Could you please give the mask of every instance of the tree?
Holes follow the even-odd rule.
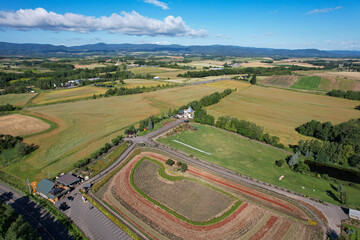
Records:
[[[188,168],[187,164],[183,163],[182,163],[181,167],[181,171],[184,172],[188,169]]]
[[[275,161],[277,162],[275,162],[278,167],[282,167],[284,165],[285,161],[282,159],[278,160]]]
[[[288,163],[290,167],[292,167],[296,165],[299,159],[300,152],[296,152],[290,159]]]
[[[256,84],[256,74],[254,74],[250,81],[251,84],[254,85]]]
[[[168,159],[166,162],[166,164],[171,166],[175,164],[175,161],[171,160],[173,159]]]
[[[306,173],[310,171],[310,170],[309,166],[305,163],[304,162],[300,162],[300,163],[296,165],[296,169],[295,170],[300,172],[302,173]]]
[[[151,130],[153,129],[153,124],[151,118],[149,118],[148,125],[148,129]]]

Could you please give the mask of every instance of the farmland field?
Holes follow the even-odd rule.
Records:
[[[175,135],[166,137],[159,138],[158,141],[197,157],[251,177],[299,192],[311,196],[313,196],[328,202],[337,203],[328,195],[326,191],[331,189],[330,183],[325,180],[305,175],[292,171],[288,167],[280,168],[275,165],[275,160],[284,159],[288,154],[266,145],[243,138],[241,136],[218,129],[202,125],[197,125],[198,131],[185,131]],[[360,199],[360,193],[359,189],[347,186],[344,186],[349,194],[349,203],[359,207]],[[173,140],[184,143],[203,151],[210,153],[210,155],[188,147]],[[278,179],[282,174],[284,177],[280,182]]]
[[[93,152],[98,149],[112,138],[123,133],[124,129],[129,126],[152,115],[167,112],[169,108],[175,108],[206,95],[219,90],[218,88],[203,86],[192,86],[177,88],[167,89],[141,94],[95,99],[84,101],[28,108],[29,113],[35,115],[42,117],[56,123],[59,127],[53,131],[27,138],[27,142],[34,143],[40,146],[38,150],[34,152],[27,158],[7,168],[6,171],[24,179],[28,178],[32,180],[37,180],[43,177],[48,173],[54,175],[72,168],[74,162],[89,156]]]
[[[166,156],[151,152],[143,152],[133,157],[124,167],[122,167],[96,194],[139,229],[144,232],[152,239],[176,239],[180,238],[189,239],[256,239],[262,237],[269,239],[310,239],[315,236],[319,237],[323,234],[318,227],[307,226],[306,221],[307,217],[301,209],[285,201],[213,175],[191,166],[185,173],[179,173],[166,166],[166,170],[162,165],[167,160]],[[236,208],[229,214],[220,219],[216,222],[207,224],[193,223],[185,220],[184,215],[190,214],[197,217],[204,215],[212,216],[230,202],[223,202],[218,198],[229,194],[242,200],[241,205]],[[144,189],[148,193],[139,193],[132,179],[136,179],[137,172],[147,176],[146,181],[137,181],[138,184],[146,185]],[[169,205],[159,207],[155,201],[161,198]],[[185,187],[190,182],[197,184],[191,188]],[[185,201],[175,206],[171,202],[175,203],[182,200],[186,196]],[[192,204],[187,204],[196,199],[200,201]],[[222,192],[214,194],[215,188]],[[165,173],[160,174],[161,168]],[[206,185],[213,186],[207,189]],[[152,181],[157,183],[154,187]],[[206,209],[211,212],[202,211]],[[183,211],[183,215],[178,212]],[[166,189],[169,191],[160,191]]]
[[[177,78],[178,73],[179,74],[182,74],[186,72],[187,70],[180,69],[176,69],[157,67],[136,67],[128,70],[135,74],[146,74],[148,73],[159,77],[165,79],[172,78],[170,79]]]
[[[291,88],[297,89],[310,90],[318,90],[320,85],[322,81],[322,78],[317,76],[310,76],[308,77],[299,77],[299,78],[292,86],[291,84]]]
[[[121,85],[121,87],[133,88],[140,87],[156,87],[156,86],[165,84],[166,85],[168,83],[161,81],[150,80],[144,79],[126,79],[125,81],[124,79],[125,85]]]
[[[3,134],[10,134],[14,136],[24,136],[33,134],[44,131],[50,128],[49,124],[37,118],[29,116],[18,114],[12,114],[10,115],[1,116],[0,119],[0,133]]]
[[[77,100],[75,99],[90,97],[94,94],[98,95],[99,94],[103,94],[108,90],[104,88],[95,87],[91,86],[83,86],[85,87],[80,87],[67,89],[55,90],[51,90],[45,91],[39,94],[32,102],[34,104],[44,104],[57,102],[64,101]]]
[[[269,86],[273,86],[287,88],[294,84],[297,80],[298,79],[297,76],[291,75],[282,75],[280,76],[274,76],[268,77],[261,81],[261,85]]]
[[[38,93],[24,93],[22,94],[12,94],[0,95],[0,105],[10,104],[16,106],[22,106],[26,104],[29,100],[37,94]]]
[[[335,98],[331,97],[273,88],[269,88],[257,86],[252,86],[243,90],[238,90],[217,104],[206,108],[207,112],[216,117],[227,115],[254,122],[259,125],[264,127],[266,132],[279,137],[281,142],[285,144],[295,144],[301,139],[310,139],[299,134],[294,130],[298,126],[313,119],[323,122],[330,121],[334,124],[347,121],[351,119],[358,118],[360,115],[359,111],[354,109],[358,104],[357,101]]]

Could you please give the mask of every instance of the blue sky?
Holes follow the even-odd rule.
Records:
[[[228,0],[218,1],[210,0],[206,1],[174,0],[130,0],[96,1],[90,0],[64,1],[15,0],[17,1],[1,1],[0,6],[0,41],[23,43],[45,43],[70,46],[101,42],[110,43],[147,43],[197,45],[207,45],[214,44],[296,49],[313,48],[329,50],[335,49],[350,50],[360,50],[360,1],[335,0],[267,1],[263,0],[257,1]]]

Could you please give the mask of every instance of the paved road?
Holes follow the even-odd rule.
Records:
[[[43,208],[31,200],[26,196],[10,187],[0,182],[0,197],[1,201],[15,209],[15,211],[23,216],[24,220],[28,222],[36,232],[37,236],[45,240],[50,239],[74,239],[68,232],[64,226],[60,223],[48,212]],[[40,228],[44,230],[38,231],[38,230],[36,230]]]

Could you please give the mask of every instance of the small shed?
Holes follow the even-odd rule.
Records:
[[[349,217],[352,219],[360,220],[360,211],[352,209],[349,209]]]
[[[72,174],[67,174],[60,176],[56,179],[56,183],[57,182],[62,185],[67,186],[71,186],[76,184],[80,182],[81,180],[81,179],[77,177]]]

